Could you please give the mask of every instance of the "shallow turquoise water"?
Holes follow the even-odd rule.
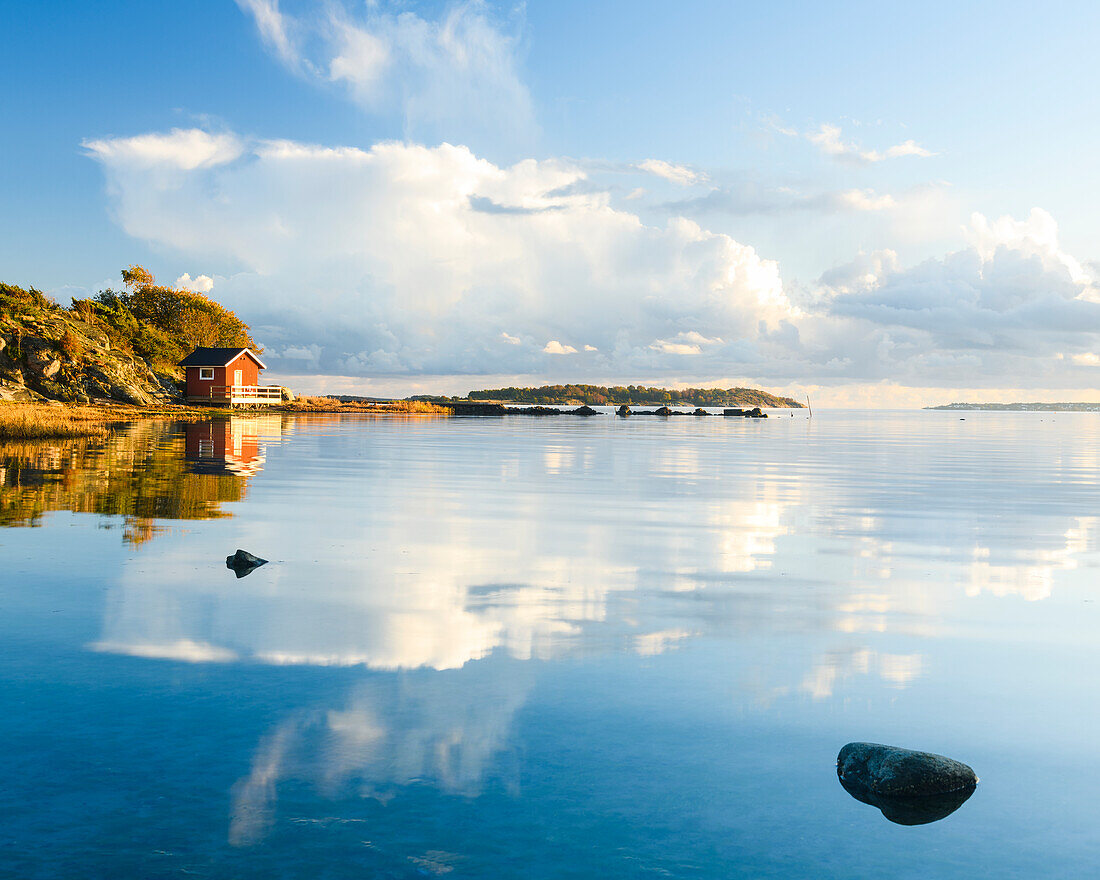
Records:
[[[110,443],[1,448],[0,612],[0,877],[857,877],[1090,876],[1100,854],[1097,832],[1098,613],[1100,416],[1084,413],[824,412],[766,419],[235,419],[227,426],[140,425]],[[975,796],[945,820],[917,827],[896,826],[846,794],[835,778],[836,751],[851,739],[936,751],[970,763],[982,779]],[[238,580],[223,562],[238,546],[273,561]]]

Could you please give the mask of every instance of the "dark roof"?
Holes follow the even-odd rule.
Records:
[[[178,366],[191,367],[202,366],[200,367],[226,366],[235,359],[243,352],[247,353],[262,368],[266,370],[266,366],[255,353],[246,348],[198,347],[190,354],[179,362]]]

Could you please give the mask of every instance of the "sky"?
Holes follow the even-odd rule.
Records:
[[[548,382],[752,385],[830,405],[920,405],[958,400],[1100,400],[1100,264],[1094,51],[1100,8],[1090,3],[840,3],[402,2],[398,0],[197,0],[187,3],[30,4],[0,1],[0,279],[45,290],[62,302],[118,284],[121,267],[141,263],[164,282],[201,290],[240,314],[265,350],[266,378],[306,391],[397,395]]]

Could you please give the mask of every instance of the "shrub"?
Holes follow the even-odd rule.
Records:
[[[84,353],[84,347],[80,339],[67,328],[59,343],[60,350],[73,360],[77,360]]]

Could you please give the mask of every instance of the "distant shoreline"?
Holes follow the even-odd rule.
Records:
[[[925,410],[949,411],[977,411],[981,410],[990,411],[1038,412],[1100,412],[1100,403],[1074,403],[1068,402],[1056,403],[1036,402],[1028,403],[1019,402],[1015,403],[956,403],[924,407]]]

